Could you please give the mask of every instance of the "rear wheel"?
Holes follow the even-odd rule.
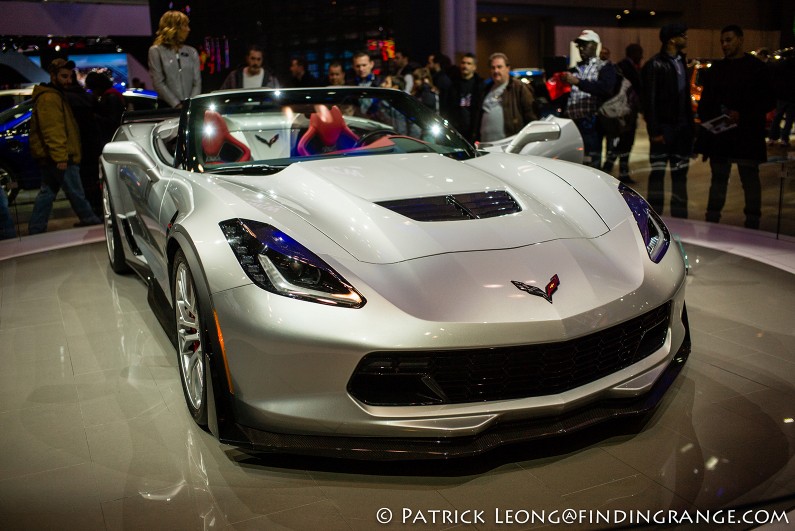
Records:
[[[173,297],[175,313],[179,371],[187,406],[196,423],[203,427],[207,425],[207,384],[205,358],[205,348],[208,344],[198,295],[190,268],[182,251],[177,251],[173,265]]]
[[[130,267],[126,264],[122,241],[121,233],[119,229],[119,223],[116,218],[111,200],[107,182],[103,180],[102,185],[102,192],[103,218],[108,256],[111,267],[115,273],[122,274],[130,271]]]

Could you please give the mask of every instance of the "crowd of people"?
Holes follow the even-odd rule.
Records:
[[[611,173],[618,159],[620,181],[633,185],[629,162],[641,113],[645,121],[649,139],[648,201],[657,213],[664,214],[665,173],[670,170],[672,192],[668,213],[675,217],[688,217],[687,175],[691,159],[698,155],[709,161],[712,177],[705,220],[719,222],[724,205],[731,166],[736,163],[745,195],[745,227],[758,228],[761,215],[761,189],[758,165],[767,158],[766,144],[788,145],[795,114],[795,58],[783,63],[774,74],[766,63],[770,52],[751,55],[745,51],[743,30],[735,25],[724,27],[719,36],[724,56],[705,73],[698,114],[703,127],[694,127],[687,59],[687,26],[675,22],[660,28],[660,50],[643,64],[643,49],[636,43],[627,45],[624,58],[615,64],[597,33],[585,28],[574,41],[580,58],[573,68],[554,77],[565,85],[566,99],[563,114],[575,123],[583,139],[585,164]],[[488,56],[489,78],[483,79],[477,74],[477,58],[472,52],[463,55],[456,69],[444,53],[431,53],[424,65],[416,64],[404,50],[397,50],[388,68],[379,76],[374,71],[375,63],[367,52],[354,53],[348,71],[340,61],[330,62],[325,80],[312,76],[303,57],[291,58],[288,79],[281,81],[265,67],[264,49],[254,44],[247,49],[243,66],[230,72],[220,88],[227,89],[333,86],[385,87],[405,91],[450,121],[470,142],[493,142],[518,133],[527,123],[538,118],[539,110],[532,86],[512,78],[509,58],[499,51]],[[74,82],[74,63],[58,58],[49,65],[51,83],[35,87],[30,148],[44,176],[29,224],[30,235],[45,231],[56,193],[63,188],[81,226],[101,223],[102,212],[97,158],[120,122],[125,100],[104,75],[92,72],[85,81],[91,95]],[[148,55],[150,74],[162,107],[180,108],[183,101],[202,92],[198,52],[185,43],[190,31],[188,16],[178,10],[164,13]],[[604,107],[621,93],[626,111],[618,118],[606,112]],[[13,223],[0,223],[1,237],[13,237]],[[765,115],[775,108],[776,112],[766,140]]]
[[[768,65],[769,53],[750,54],[745,50],[743,29],[736,25],[725,26],[720,33],[720,44],[724,57],[703,73],[703,86],[698,109],[699,126],[695,125],[691,100],[687,57],[687,26],[675,22],[660,28],[660,50],[641,66],[643,50],[637,43],[626,47],[626,57],[614,66],[609,60],[610,51],[596,54],[600,36],[590,30],[584,30],[575,41],[581,57],[574,70],[562,76],[571,87],[567,108],[568,117],[574,120],[583,138],[585,155],[584,163],[611,173],[616,159],[620,159],[619,180],[630,184],[635,183],[629,172],[629,154],[633,145],[640,112],[644,117],[648,133],[650,171],[646,198],[659,215],[665,212],[664,196],[666,171],[670,170],[671,186],[669,214],[674,217],[688,218],[687,175],[691,159],[700,156],[710,164],[711,182],[704,220],[718,223],[725,203],[731,167],[736,164],[744,194],[745,227],[759,229],[761,214],[761,186],[758,167],[767,160],[766,140],[769,145],[788,146],[793,119],[795,80],[793,58]],[[610,130],[616,120],[604,120],[604,106],[615,94],[624,78],[631,85],[630,111],[619,130]],[[766,138],[766,117],[775,107],[776,111]],[[604,136],[607,142],[605,163],[600,164]]]

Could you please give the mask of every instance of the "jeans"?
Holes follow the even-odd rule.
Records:
[[[583,139],[584,155],[583,164],[594,168],[601,169],[601,160],[602,144],[604,135],[598,122],[596,114],[594,116],[576,119],[574,121]]]
[[[747,228],[758,229],[761,215],[761,187],[759,175],[759,161],[734,161],[737,165],[745,196],[745,206],[744,213],[746,217],[745,224]],[[732,160],[710,158],[710,164],[712,175],[706,217],[706,221],[719,222],[722,209],[725,204]]]
[[[771,124],[769,137],[770,141],[781,140],[788,143],[790,134],[793,128],[793,124],[795,121],[795,101],[782,100],[778,100],[775,114]],[[782,130],[781,126],[781,120],[784,119],[784,126]]]
[[[619,160],[619,181],[630,181],[629,159],[630,153],[634,144],[636,128],[630,128],[616,137],[612,137],[608,136],[606,158],[602,169],[607,173],[611,173],[615,162],[618,157]]]
[[[663,132],[664,142],[650,142],[650,160],[651,170],[649,175],[648,196],[649,205],[662,216],[664,207],[664,185],[666,168],[669,164],[671,169],[672,191],[670,209],[671,217],[687,218],[687,175],[689,167],[689,157],[692,151],[692,135],[689,125],[679,127],[673,126],[666,127]]]
[[[42,182],[41,188],[35,200],[29,223],[29,234],[45,233],[51,212],[53,203],[59,190],[63,188],[72,208],[77,215],[81,222],[88,224],[98,224],[102,222],[94,213],[84,194],[79,173],[79,165],[69,164],[65,171],[61,171],[53,164],[41,164]]]
[[[4,190],[0,189],[0,240],[13,238],[16,237],[15,226],[9,209],[8,198]]]

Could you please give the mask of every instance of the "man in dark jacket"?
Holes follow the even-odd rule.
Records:
[[[692,136],[693,119],[686,72],[687,64],[683,51],[687,45],[687,27],[683,24],[674,23],[663,26],[660,31],[661,51],[651,58],[642,68],[643,108],[650,144],[650,157],[651,171],[649,175],[648,196],[649,203],[658,214],[662,214],[664,207],[664,184],[666,168],[670,163],[671,170],[672,190],[670,213],[673,217],[687,218],[687,175],[692,147]]]
[[[533,95],[526,85],[510,76],[510,64],[506,55],[502,53],[494,53],[489,57],[491,74],[491,78],[487,83],[480,111],[479,129],[480,138],[481,142],[491,142],[517,134],[527,123],[537,119],[533,104],[534,100]]]
[[[697,151],[709,157],[712,176],[706,215],[706,221],[718,222],[725,203],[731,164],[736,162],[745,195],[745,227],[758,229],[761,215],[761,186],[759,176],[759,164],[767,159],[765,140],[766,113],[775,107],[775,96],[768,69],[763,62],[743,50],[743,31],[739,26],[731,25],[722,29],[720,40],[725,59],[715,62],[706,73],[699,108],[699,114],[703,123],[720,116],[725,115],[733,126],[715,135],[705,130],[700,131]]]
[[[102,222],[94,213],[85,197],[80,178],[79,164],[81,159],[81,147],[79,130],[70,106],[64,96],[64,89],[70,85],[75,63],[58,58],[51,62],[48,69],[51,77],[51,83],[36,86],[33,91],[33,109],[30,124],[30,153],[40,166],[42,177],[41,188],[35,200],[29,223],[29,233],[34,234],[46,231],[53,203],[60,188],[63,188],[73,209],[80,219],[78,226],[96,225]]]
[[[260,88],[279,88],[280,86],[277,79],[273,74],[263,67],[263,51],[261,47],[257,45],[251,45],[248,49],[246,57],[246,66],[241,67],[231,72],[227,77],[221,87],[223,89]]]
[[[380,87],[383,81],[381,76],[374,74],[373,71],[375,64],[373,60],[367,52],[360,51],[355,53],[352,59],[352,65],[353,77],[349,79],[346,84],[350,85],[361,86]]]
[[[459,67],[459,75],[454,77],[446,99],[440,102],[441,114],[450,120],[452,124],[468,141],[473,142],[476,137],[476,128],[477,116],[482,103],[483,93],[483,81],[477,73],[476,59],[474,54],[468,53],[462,57]]]
[[[601,169],[601,156],[604,133],[599,123],[597,114],[600,106],[617,92],[617,79],[615,67],[612,63],[598,58],[597,51],[600,41],[598,34],[591,30],[585,29],[575,40],[581,59],[577,64],[575,72],[566,72],[563,76],[563,80],[572,86],[566,109],[567,116],[574,121],[583,139],[584,153],[583,163],[589,166]]]
[[[290,79],[286,82],[286,86],[292,88],[307,88],[320,86],[320,81],[307,70],[307,61],[301,56],[292,57],[289,69],[291,74]]]

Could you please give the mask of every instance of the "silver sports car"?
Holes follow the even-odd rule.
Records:
[[[178,114],[130,115],[103,152],[105,224],[110,265],[118,274],[133,269],[148,283],[151,306],[174,342],[188,411],[223,442],[254,449],[382,459],[450,457],[477,454],[503,444],[574,431],[607,419],[653,410],[687,359],[690,343],[684,296],[685,265],[663,222],[637,193],[605,174],[582,165],[518,154],[528,140],[554,142],[555,127],[512,140],[512,153],[477,151],[443,120],[406,94],[392,89],[350,88],[218,92],[189,100]]]

